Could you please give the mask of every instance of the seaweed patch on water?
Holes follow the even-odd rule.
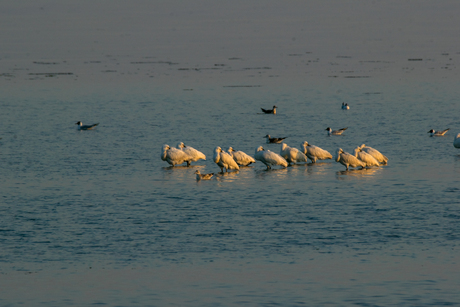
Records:
[[[29,73],[29,75],[42,76],[48,77],[52,77],[66,75],[75,75],[71,72],[53,72],[51,73]]]
[[[409,58],[408,61],[423,61],[423,59],[421,58]]]
[[[136,61],[132,62],[129,63],[133,64],[163,64],[174,65],[178,65],[179,63],[168,61]]]
[[[57,65],[61,63],[55,62],[48,62],[34,61],[33,64],[46,65]]]

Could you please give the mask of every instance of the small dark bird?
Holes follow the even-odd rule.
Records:
[[[280,143],[287,137],[279,138],[271,138],[270,135],[266,135],[265,138],[267,138],[267,143]]]
[[[278,107],[274,106],[273,105],[273,109],[266,110],[266,109],[261,108],[262,111],[267,114],[276,114],[276,108]]]
[[[83,125],[81,121],[79,121],[75,124],[78,125],[78,130],[90,130],[99,124],[100,123],[98,123],[91,125]]]

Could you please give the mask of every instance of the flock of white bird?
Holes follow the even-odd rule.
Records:
[[[283,143],[279,154],[265,149],[261,146],[257,147],[253,157],[241,151],[235,151],[231,146],[225,152],[218,145],[214,150],[213,160],[221,170],[222,173],[231,170],[239,170],[241,166],[247,166],[258,161],[262,162],[269,169],[278,165],[283,167],[287,167],[292,164],[301,163],[308,163],[308,158],[313,164],[320,160],[332,159],[333,157],[328,151],[304,141],[301,145],[302,150],[287,145]],[[337,149],[335,160],[345,166],[347,170],[351,167],[356,168],[362,168],[377,167],[388,162],[388,158],[375,149],[364,144],[355,148],[353,155],[345,152],[340,148]],[[189,167],[191,162],[195,162],[199,160],[206,160],[206,156],[201,152],[181,142],[175,148],[165,144],[162,149],[161,159],[174,166],[186,163]],[[197,180],[206,179],[211,179],[214,173],[202,174],[198,170],[195,172]]]
[[[304,141],[300,146],[300,150],[283,143],[279,154],[265,149],[261,146],[257,147],[253,157],[241,151],[236,151],[230,146],[227,151],[223,151],[221,147],[217,146],[214,150],[213,160],[220,169],[222,173],[231,170],[239,170],[241,166],[247,166],[258,161],[262,162],[269,169],[278,165],[284,167],[297,163],[308,163],[308,159],[313,163],[319,160],[333,159],[333,156],[328,151]],[[350,167],[355,168],[365,168],[378,167],[383,164],[388,164],[388,158],[376,149],[363,144],[355,148],[353,154],[348,153],[339,148],[336,150],[335,161],[345,166],[348,171]],[[181,142],[177,144],[177,148],[173,148],[165,144],[162,149],[161,159],[174,166],[186,163],[189,167],[191,162],[195,162],[199,160],[206,160],[206,156],[201,152]],[[325,129],[329,136],[340,135],[348,128],[333,130],[329,127]],[[206,179],[211,179],[215,173],[201,174],[199,170],[195,172],[197,180]],[[269,135],[266,135],[267,143],[281,144],[285,138],[273,138]],[[431,129],[428,133],[432,136],[444,136],[449,129],[438,131]],[[460,148],[460,132],[454,140],[454,147]],[[276,105],[271,110],[261,109],[265,114],[276,114]],[[342,102],[342,109],[346,110],[350,109],[349,105]]]

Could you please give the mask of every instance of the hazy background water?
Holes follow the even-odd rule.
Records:
[[[0,192],[0,303],[6,306],[29,305],[53,306],[103,304],[112,306],[161,305],[459,305],[459,286],[460,152],[452,146],[453,136],[460,132],[458,73],[458,2],[450,1],[365,2],[343,1],[276,2],[264,1],[217,3],[209,1],[177,2],[122,1],[78,2],[33,1],[0,4],[0,79],[1,89]],[[212,160],[214,146],[231,147],[253,154],[259,144],[279,153],[280,145],[264,145],[266,133],[276,137],[287,136],[286,144],[299,148],[304,140],[333,152],[338,146],[349,152],[363,143],[381,150],[390,160],[388,165],[376,169],[345,172],[343,165],[330,161],[267,171],[261,163],[199,183],[193,173],[220,171]],[[208,158],[189,167],[171,167],[159,158],[162,144],[174,146],[181,141],[204,152]],[[342,137],[326,137],[325,127],[348,128]],[[101,123],[92,131],[77,131],[74,123],[80,119],[84,124]],[[429,138],[428,129],[452,128],[445,137]],[[278,105],[278,115],[259,115],[260,107],[268,108]],[[340,110],[342,101],[352,105],[349,111]]]

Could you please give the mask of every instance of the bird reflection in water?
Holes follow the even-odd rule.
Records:
[[[342,180],[347,180],[345,179],[352,177],[357,178],[362,178],[374,176],[374,175],[382,169],[379,168],[366,168],[362,169],[353,169],[341,171],[336,171],[337,179]]]

